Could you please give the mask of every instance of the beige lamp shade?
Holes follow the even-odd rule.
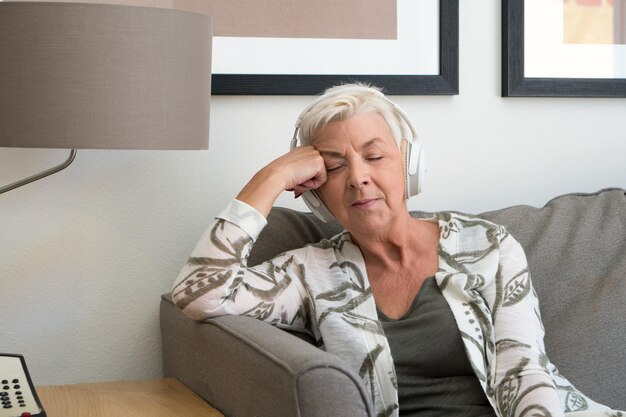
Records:
[[[120,5],[44,2],[0,2],[0,147],[135,149],[208,149],[212,21],[208,15],[178,10]]]

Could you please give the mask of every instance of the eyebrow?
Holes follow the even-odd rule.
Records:
[[[374,137],[366,142],[362,145],[361,145],[359,150],[361,150],[369,148],[379,143],[379,142],[383,142],[381,138],[377,137]],[[343,153],[342,153],[335,151],[330,151],[318,150],[318,151],[322,156],[339,157],[343,157]]]

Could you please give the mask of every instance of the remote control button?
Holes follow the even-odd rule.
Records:
[[[8,384],[8,380],[4,379],[0,382],[3,384]]]
[[[3,387],[4,390],[9,390],[10,388],[10,386],[6,385],[4,386]]]
[[[19,379],[13,379],[12,382],[15,383],[19,383]]]
[[[15,395],[22,395],[22,392],[21,391],[17,391],[16,390]]]
[[[21,388],[20,385],[14,385],[13,388],[16,389],[20,389]]]

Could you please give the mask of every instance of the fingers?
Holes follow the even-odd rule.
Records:
[[[298,185],[291,190],[289,191],[293,191],[296,194],[301,194],[307,191],[309,191],[315,189],[315,188],[302,185]]]
[[[294,198],[299,198],[304,192],[312,190],[318,187],[314,187],[302,185],[298,185],[293,188],[285,191],[290,191],[294,192]]]
[[[288,191],[294,191],[294,198],[300,197],[304,192],[313,190],[317,189],[325,183],[327,178],[325,169],[317,176],[309,179],[295,186]]]
[[[326,181],[326,171],[324,161],[320,153],[311,146],[296,148],[283,156],[276,161],[280,166],[280,170],[283,172],[285,180],[285,190],[294,192],[299,195],[306,191],[318,188]]]

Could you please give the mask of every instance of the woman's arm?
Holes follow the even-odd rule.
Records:
[[[548,361],[544,345],[544,329],[541,319],[538,300],[532,284],[525,255],[521,246],[510,234],[506,234],[500,243],[500,257],[498,270],[495,281],[492,310],[496,344],[496,362],[495,377],[495,397],[502,416],[521,416],[536,415],[556,417],[563,415],[563,409],[553,380],[547,368]]]
[[[233,200],[203,235],[173,285],[172,296],[175,303],[191,318],[202,321],[212,317],[230,314],[247,315],[297,330],[309,330],[307,312],[309,307],[307,295],[303,285],[302,264],[295,251],[284,254],[255,267],[247,267],[247,258],[252,246],[266,223],[266,217],[278,195],[287,187],[299,192],[317,187],[325,181],[325,169],[320,154],[311,147],[296,149],[274,161],[257,173],[238,195],[237,200]]]
[[[326,172],[323,157],[311,146],[296,148],[283,156],[273,161],[254,175],[253,177],[237,196],[237,200],[244,202],[258,210],[264,217],[268,215],[275,201],[281,192],[285,190],[294,191],[297,198],[305,191],[318,188],[326,181]]]

